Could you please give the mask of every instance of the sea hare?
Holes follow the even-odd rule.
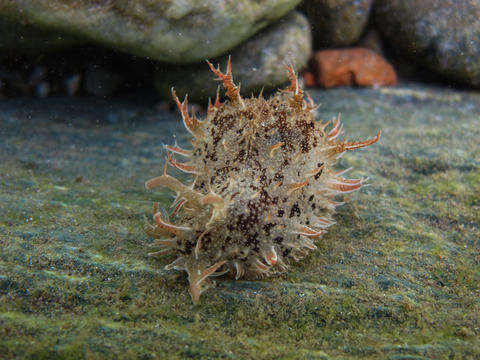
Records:
[[[287,65],[290,86],[267,100],[262,97],[241,98],[239,86],[234,84],[229,60],[225,74],[207,62],[214,74],[223,82],[228,100],[220,102],[218,91],[215,103],[209,102],[207,117],[202,121],[187,111],[187,98],[181,103],[172,88],[172,95],[181,113],[185,127],[192,136],[192,149],[182,149],[176,145],[166,146],[167,158],[163,174],[146,182],[146,189],[165,187],[175,192],[176,196],[168,216],[154,205],[154,223],[145,226],[146,233],[156,239],[154,245],[159,250],[148,254],[155,257],[169,252],[177,258],[164,268],[187,271],[190,293],[194,303],[198,302],[201,294],[211,283],[210,277],[229,273],[234,279],[262,277],[284,272],[292,262],[300,260],[311,250],[316,250],[315,242],[335,223],[333,216],[336,207],[341,204],[336,198],[336,194],[344,194],[360,189],[366,180],[344,178],[345,170],[335,171],[334,163],[344,152],[371,145],[379,140],[380,132],[373,138],[360,142],[338,140],[343,128],[338,117],[332,123],[317,121],[314,115],[317,109],[309,95],[306,100],[293,68]],[[193,175],[194,181],[188,186],[166,172],[168,165]],[[179,157],[186,158],[185,162],[178,161]]]

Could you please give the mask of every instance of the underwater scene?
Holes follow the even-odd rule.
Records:
[[[0,0],[0,359],[379,359],[402,360],[439,359],[480,359],[480,0]]]

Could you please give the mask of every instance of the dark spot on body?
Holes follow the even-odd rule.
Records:
[[[291,209],[290,211],[289,218],[291,218],[296,215],[299,216],[301,215],[301,212],[299,207],[298,204],[294,204]]]
[[[269,223],[265,224],[263,228],[267,236],[270,236],[270,230],[276,225],[273,223]]]
[[[319,179],[323,172],[323,168],[321,169],[315,174],[314,179],[317,180]],[[323,163],[319,163],[318,162],[317,167],[320,168],[322,167],[324,163],[322,162]]]
[[[253,233],[255,234],[248,235],[246,239],[244,245],[250,247],[251,250],[257,252],[259,251],[258,244],[259,243],[258,238],[258,233]]]
[[[284,177],[281,173],[275,173],[274,177],[274,181],[276,182],[283,181]]]

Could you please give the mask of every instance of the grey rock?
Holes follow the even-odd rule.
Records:
[[[475,0],[387,0],[377,2],[375,14],[376,23],[387,43],[392,47],[403,57],[408,59],[421,66],[452,80],[474,86],[480,86],[480,26],[480,0]]]
[[[289,12],[301,0],[265,0],[260,2],[255,0],[204,0],[200,1],[144,0],[119,1],[103,0],[94,2],[85,0],[72,2],[61,0],[18,0],[0,5],[0,16],[6,18],[21,18],[23,22],[29,26],[50,31],[65,33],[116,49],[156,60],[171,62],[190,63],[220,55],[242,42],[275,20]]]
[[[300,8],[307,16],[312,25],[314,44],[315,48],[338,47],[351,45],[360,39],[367,25],[373,0],[308,0],[301,4]]]
[[[288,81],[285,65],[291,63],[297,71],[305,66],[310,56],[311,50],[311,36],[308,22],[304,16],[297,12],[293,12],[284,19],[262,31],[246,42],[235,49],[231,52],[232,70],[235,83],[241,83],[241,94],[249,97],[251,93],[259,92],[263,88],[267,91],[275,89],[280,85]],[[220,82],[214,81],[215,76],[204,61],[202,63],[190,66],[182,66],[160,69],[156,75],[155,86],[163,98],[170,98],[170,90],[173,85],[178,95],[182,97],[188,93],[189,98],[195,101],[204,102],[210,97],[215,97],[216,89]],[[225,70],[229,55],[210,60],[215,66],[220,63],[221,71]]]
[[[35,56],[53,51],[66,49],[80,44],[85,41],[78,39],[74,36],[61,33],[44,28],[38,27],[31,24],[19,14],[8,13],[4,5],[0,3],[0,48],[1,52],[0,57],[5,57],[6,52],[10,52]]]

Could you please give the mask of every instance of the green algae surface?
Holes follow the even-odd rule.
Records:
[[[364,140],[382,129],[382,141],[368,148],[344,155],[338,168],[354,167],[351,176],[369,176],[371,185],[349,196],[349,202],[338,209],[337,224],[318,242],[319,249],[281,276],[260,281],[236,281],[219,277],[214,288],[204,293],[198,306],[191,303],[184,273],[162,270],[170,258],[153,259],[146,256],[151,240],[142,231],[145,216],[150,216],[153,200],[167,207],[174,195],[166,190],[154,192],[144,190],[144,181],[161,173],[164,159],[163,143],[189,144],[178,114],[155,110],[154,103],[124,99],[104,101],[87,99],[8,100],[0,103],[0,358],[42,359],[214,359],[355,359],[472,359],[480,357],[480,94],[407,84],[394,89],[342,89],[311,92],[320,107],[319,116],[327,120],[340,112],[349,140]]]

